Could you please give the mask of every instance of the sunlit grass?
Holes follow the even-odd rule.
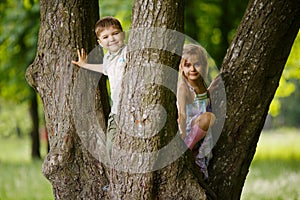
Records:
[[[280,129],[281,130],[263,132],[260,138],[255,156],[250,168],[250,171],[247,177],[241,199],[246,200],[296,200],[300,199],[300,144],[300,131],[295,129],[294,130]]]
[[[265,160],[263,161],[255,161],[251,167],[250,172],[247,178],[242,199],[246,200],[265,200],[269,199],[286,200],[296,200],[300,199],[300,176],[299,161],[277,160]]]
[[[17,163],[1,162],[0,165],[1,174],[0,185],[1,185],[0,190],[0,199],[7,200],[22,200],[20,199],[29,200],[41,200],[54,199],[51,190],[51,186],[48,182],[43,176],[41,172],[41,167],[42,161],[34,161],[32,162]]]
[[[21,139],[12,137],[14,138],[0,138],[0,200],[49,200],[53,199],[52,191],[50,183],[46,179],[42,174],[42,160],[31,160],[30,155],[30,142],[28,138],[23,138]]]
[[[254,160],[267,159],[269,158],[272,159],[276,158],[292,160],[290,159],[300,159],[300,130],[296,129],[278,129],[280,130],[272,131],[267,131],[263,132],[261,136],[259,141],[254,159]]]

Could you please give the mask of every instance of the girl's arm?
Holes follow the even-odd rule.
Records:
[[[78,61],[72,61],[72,63],[80,67],[90,70],[98,72],[103,73],[103,65],[101,64],[91,64],[87,63],[87,55],[84,49],[82,48],[80,53],[80,50],[77,50],[78,57]]]
[[[185,139],[186,135],[186,104],[187,88],[182,84],[178,87],[177,92],[177,98],[178,116],[178,121],[179,129],[182,135],[182,138]]]

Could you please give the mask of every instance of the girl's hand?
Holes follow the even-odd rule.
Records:
[[[77,50],[78,57],[78,61],[72,61],[72,63],[80,67],[84,67],[87,63],[87,55],[84,49],[82,48],[80,53],[80,50]]]

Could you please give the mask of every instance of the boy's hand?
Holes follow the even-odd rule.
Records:
[[[78,61],[72,61],[72,63],[80,67],[84,67],[87,63],[87,56],[85,51],[82,47],[81,52],[79,51],[81,50],[77,50],[78,57]]]

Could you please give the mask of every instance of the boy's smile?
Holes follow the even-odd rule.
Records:
[[[100,45],[111,53],[115,53],[116,52],[123,46],[125,37],[125,33],[116,28],[112,26],[110,26],[102,31],[99,36],[98,42]]]

